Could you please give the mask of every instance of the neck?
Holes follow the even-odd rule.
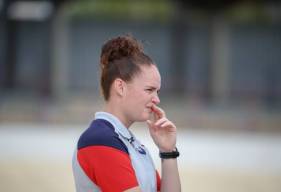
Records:
[[[132,121],[128,120],[124,114],[120,111],[120,107],[117,105],[112,105],[112,104],[109,100],[105,105],[103,110],[106,112],[111,114],[118,118],[124,125],[127,129],[128,128],[134,123]]]

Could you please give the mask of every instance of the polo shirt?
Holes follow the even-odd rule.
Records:
[[[144,145],[142,145],[129,129],[125,127],[119,119],[110,113],[102,112],[97,112],[95,115],[95,119],[85,131],[81,135],[78,141],[77,147],[74,152],[72,164],[75,183],[77,192],[93,191],[116,192],[123,191],[138,186],[145,192],[151,192],[160,191],[160,178],[158,173],[156,170],[149,152]]]

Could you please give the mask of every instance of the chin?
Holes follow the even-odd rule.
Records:
[[[150,114],[148,113],[144,113],[142,116],[142,121],[145,121],[149,119],[150,118]]]
[[[149,119],[149,115],[147,114],[141,114],[137,119],[136,121],[139,122],[143,122]]]

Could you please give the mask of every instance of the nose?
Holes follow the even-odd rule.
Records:
[[[158,95],[156,94],[152,99],[152,103],[154,103],[156,105],[160,103],[160,100]]]

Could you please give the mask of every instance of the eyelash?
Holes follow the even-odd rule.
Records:
[[[150,92],[150,93],[154,91],[154,89],[146,89],[146,91]],[[161,92],[158,90],[157,93],[158,94]]]

